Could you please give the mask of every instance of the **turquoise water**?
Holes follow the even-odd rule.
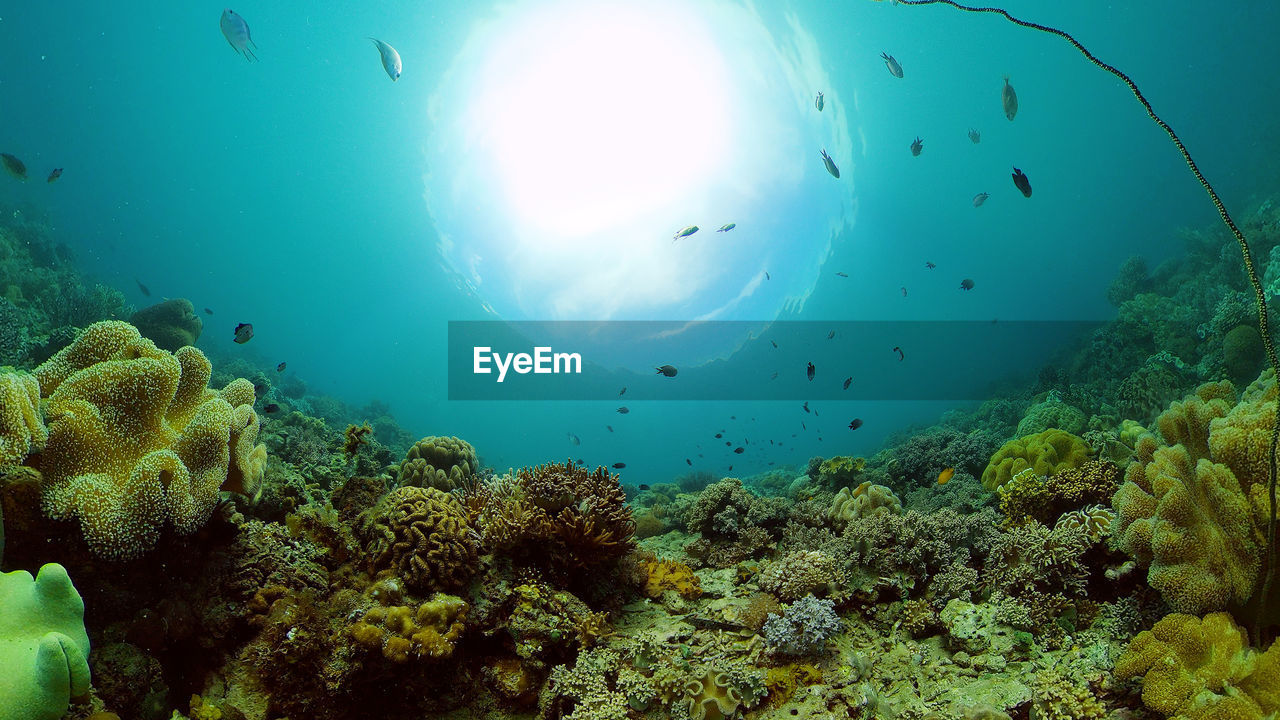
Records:
[[[260,62],[245,62],[219,34],[219,6],[185,3],[8,3],[0,9],[0,150],[22,157],[33,177],[24,184],[0,177],[0,202],[43,212],[89,276],[119,288],[139,308],[162,297],[185,297],[210,310],[199,345],[214,358],[243,356],[267,369],[282,360],[314,389],[359,405],[380,398],[412,434],[465,436],[497,468],[573,455],[593,464],[627,461],[627,482],[656,482],[684,470],[700,439],[736,419],[755,418],[751,435],[786,438],[802,417],[796,403],[642,402],[621,418],[614,402],[450,402],[445,375],[446,322],[467,319],[1000,320],[1106,319],[1114,313],[1102,294],[1123,259],[1141,253],[1151,267],[1181,251],[1177,228],[1211,226],[1216,213],[1168,140],[1121,85],[1056,38],[950,8],[863,1],[768,3],[752,9],[729,3],[644,4],[648,14],[675,13],[668,41],[625,46],[640,59],[692,52],[720,59],[722,130],[733,142],[714,168],[686,178],[680,165],[634,194],[681,180],[684,198],[631,209],[623,226],[602,220],[589,233],[525,235],[489,140],[459,141],[481,116],[512,110],[473,79],[516,75],[520,58],[502,54],[501,32],[521,32],[522,13],[551,13],[523,30],[549,32],[582,10],[574,3],[452,4],[412,2],[234,5],[251,26]],[[1271,36],[1280,12],[1272,3],[1009,3],[1011,13],[1071,31],[1098,56],[1127,72],[1179,134],[1233,211],[1275,177],[1277,54]],[[774,462],[801,463],[812,454],[869,453],[892,431],[933,419],[955,402],[814,402],[822,413]],[[630,175],[643,157],[623,151],[638,139],[606,128],[581,145],[559,148],[559,159],[597,174],[602,186]],[[569,74],[564,92],[632,113],[627,94]],[[617,307],[599,303],[599,288],[556,306],[549,295],[597,278],[619,289]],[[390,83],[367,35],[393,43],[404,59],[404,76]],[[1012,123],[1001,112],[1000,87],[1006,73],[1017,90],[1021,109]],[[702,349],[685,357],[633,359],[640,371],[662,361],[692,367],[716,354]],[[650,283],[642,274],[680,281],[640,301],[622,291]],[[1036,192],[1024,200],[1008,180],[1011,165],[1027,171]],[[817,153],[826,146],[842,169],[839,181],[826,174]],[[234,345],[231,330],[242,321],[257,328],[251,344]],[[730,362],[726,371],[758,383],[761,367]],[[985,370],[996,377],[1013,369],[993,347]],[[905,78],[892,78],[878,56],[885,50],[902,62]],[[689,223],[703,228],[683,245],[668,238]],[[476,274],[465,260],[481,248],[490,262]],[[564,212],[587,214],[607,193],[577,208],[567,196]],[[712,136],[718,131],[690,115],[681,121]],[[918,352],[945,362],[948,346]],[[920,158],[907,150],[916,135],[925,141]],[[559,275],[547,258],[577,263]],[[720,237],[710,231],[733,220],[739,227]],[[867,423],[854,434],[844,426],[856,415]],[[43,181],[53,167],[66,168],[56,184]],[[975,210],[972,195],[986,191],[991,199]],[[976,146],[964,135],[970,126],[983,132]],[[812,106],[816,91],[826,94],[822,114]],[[680,116],[682,95],[671,99],[670,115]]]

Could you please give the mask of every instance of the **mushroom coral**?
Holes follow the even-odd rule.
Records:
[[[166,521],[181,533],[192,533],[207,522],[222,490],[253,495],[260,485],[266,462],[266,448],[256,442],[260,422],[252,407],[255,392],[249,382],[238,378],[220,392],[206,388],[212,369],[207,357],[191,346],[172,353],[160,350],[128,323],[107,320],[88,327],[75,342],[34,370],[42,395],[47,398],[48,439],[43,449],[26,460],[43,474],[43,509],[51,519],[78,519],[88,545],[99,556],[116,559],[134,558],[153,548]]]

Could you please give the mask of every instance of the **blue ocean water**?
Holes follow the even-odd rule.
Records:
[[[641,402],[619,417],[616,402],[450,402],[445,368],[448,321],[485,319],[798,320],[1073,320],[1111,317],[1103,292],[1124,258],[1141,253],[1151,266],[1182,251],[1177,228],[1211,226],[1217,215],[1178,154],[1124,87],[1061,40],[985,15],[861,0],[855,2],[729,3],[254,3],[233,7],[251,26],[260,62],[246,62],[218,32],[219,6],[188,3],[8,3],[0,7],[0,149],[23,158],[34,177],[26,183],[0,181],[0,201],[44,211],[88,275],[119,288],[140,308],[164,295],[211,308],[199,346],[215,358],[243,356],[269,369],[282,359],[314,389],[359,404],[381,398],[414,435],[459,435],[497,468],[572,456],[593,464],[626,461],[628,482],[656,482],[685,471],[700,441],[729,424],[754,438],[787,438],[808,420],[786,451],[752,457],[734,475],[821,455],[870,453],[890,432],[934,419],[954,402],[816,402],[817,420],[790,402]],[[1272,3],[1035,3],[1008,2],[1014,15],[1071,31],[1099,57],[1127,72],[1175,129],[1233,211],[1275,180],[1277,52],[1270,37],[1280,12]],[[590,178],[551,198],[560,216],[529,215],[513,177],[550,178],[561,165]],[[650,150],[623,115],[654,109],[652,126],[695,135],[687,164]],[[560,92],[520,98],[519,78],[549,45],[589,48],[550,70]],[[582,140],[517,157],[510,145],[539,146],[543,132],[494,137],[526,119],[573,129]],[[668,32],[625,41],[589,12],[669,18]],[[644,71],[675,55],[691,75],[704,62],[718,87],[677,88],[673,78]],[[404,75],[390,82],[367,35],[391,42],[404,58]],[[635,358],[633,368],[704,363],[714,355],[701,348],[685,357]],[[999,95],[1005,74],[1017,89],[1021,109],[1012,123],[1004,118]],[[1023,199],[1008,177],[1013,165],[1027,171],[1036,192]],[[991,376],[1017,370],[995,346],[989,352]],[[759,365],[728,363],[743,383],[761,382]],[[943,364],[953,349],[941,344],[912,354]],[[671,170],[645,179],[639,168],[656,154]],[[817,151],[826,147],[842,170],[839,181],[825,171]],[[893,53],[905,70],[901,80],[887,73],[879,53]],[[239,322],[256,325],[252,344],[231,343]],[[732,458],[707,457],[702,468],[723,475]],[[670,234],[693,223],[702,231],[674,244]],[[42,181],[52,167],[66,168],[56,184]],[[925,142],[919,158],[907,149],[917,135]],[[971,207],[977,192],[992,194],[982,208]]]

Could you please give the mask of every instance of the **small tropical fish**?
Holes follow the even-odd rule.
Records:
[[[936,264],[932,262],[928,261],[926,261],[925,265],[927,269],[932,269],[936,268]]]
[[[63,173],[63,168],[54,168],[50,173],[47,179],[47,183],[51,183],[55,181],[61,177]]]
[[[1027,198],[1031,197],[1032,193],[1032,189],[1028,177],[1019,169],[1014,166],[1014,172],[1012,178],[1015,185],[1022,193]]]
[[[765,273],[766,281],[771,280],[770,274],[766,271]]]
[[[618,408],[617,408],[616,412],[620,414],[627,414],[629,413],[629,409],[627,407],[623,406]]]
[[[776,380],[778,376],[778,375],[777,371],[773,372],[770,378],[770,380]]]
[[[918,135],[915,140],[911,145],[910,148],[913,156],[917,156],[917,157],[921,154],[923,145],[922,140]]]
[[[827,339],[833,339],[835,336],[835,331],[833,330],[831,331],[830,331],[827,337]]]
[[[905,359],[905,355],[900,346],[895,346],[892,351],[900,355],[899,356],[900,362]]]
[[[725,444],[727,446],[731,446],[732,444],[732,442],[730,441],[726,441]]]
[[[278,412],[280,408],[278,404],[272,403],[268,403],[263,406],[263,410],[265,413],[272,414]]]
[[[220,21],[220,26],[222,33],[232,47],[250,61],[257,60],[256,55],[249,49],[250,45],[256,50],[256,44],[252,41],[249,28],[246,21],[239,15],[230,9],[224,9]]]
[[[387,74],[394,83],[401,75],[402,66],[401,59],[397,51],[390,45],[375,38],[367,37],[374,42],[380,54],[382,64]]]
[[[139,280],[135,276],[135,282],[138,286],[140,292],[146,297],[150,297],[151,293],[149,289]]]
[[[733,470],[733,466],[731,465],[729,465],[727,469],[728,471],[732,471]]]
[[[286,368],[286,362],[280,362],[276,367],[277,372],[283,372]]]
[[[811,362],[808,362],[807,365],[806,372],[808,380],[811,381],[814,379],[816,371],[815,365]]]
[[[803,421],[801,423],[802,427],[802,430],[807,430],[807,427]]]
[[[722,439],[722,433],[716,433],[714,437],[717,439]]]
[[[740,447],[735,448],[733,452],[736,454],[742,454],[746,451],[745,450],[742,446],[738,446]]]
[[[612,433],[614,431],[611,425],[606,425],[607,430]]]
[[[847,391],[851,385],[852,381],[852,377],[847,377],[843,383],[842,389]]]
[[[940,472],[937,478],[937,485],[945,485],[955,474],[955,467],[948,467]]]
[[[721,226],[716,232],[727,232],[732,230],[736,227],[736,223],[728,223]]]
[[[980,141],[980,133],[978,130],[970,128],[968,131],[968,137],[974,144],[978,144]]]
[[[687,458],[686,457],[686,461],[687,465],[692,466],[692,464],[691,459]]]
[[[848,429],[855,430],[859,428],[863,425],[862,419],[858,418],[854,418],[849,424]]]
[[[982,206],[989,197],[989,193],[981,192],[974,196],[972,203],[975,208]]]
[[[828,172],[835,178],[839,179],[840,175],[839,169],[823,147],[820,152],[825,166]]]
[[[253,337],[254,333],[252,324],[241,323],[236,326],[234,333],[234,342],[241,344],[248,342]]]
[[[673,242],[679,239],[688,237],[699,231],[699,226],[694,225],[684,227],[673,236]]]
[[[901,291],[902,295],[904,298],[908,296],[907,290],[904,285],[902,288],[901,286]]]
[[[960,283],[960,288],[964,290],[970,290],[974,288],[974,281],[970,279],[966,278]]]
[[[668,378],[675,377],[678,372],[677,367],[667,364],[656,368],[656,374],[661,374]]]
[[[1013,121],[1018,111],[1018,102],[1016,93],[1010,83],[1007,74],[1004,78],[1004,85],[1002,89],[1002,103],[1004,111],[1008,120]]]
[[[0,153],[0,159],[8,172],[17,179],[25,181],[27,177],[25,164],[20,159],[13,155],[6,153]]]
[[[581,444],[581,439],[572,432],[567,433],[568,438],[572,445],[577,446]]]
[[[778,347],[777,342],[772,340],[770,341],[773,348],[777,349]]]
[[[624,469],[626,466],[626,464],[622,462],[616,462],[611,466],[615,469]]]
[[[815,104],[816,108],[820,113],[823,109],[824,105],[824,94],[820,91],[816,93]]]
[[[839,271],[838,270],[835,274],[840,277],[844,278],[848,278],[849,277],[846,273]]]
[[[898,78],[903,78],[903,69],[897,60],[891,55],[882,52],[882,58],[885,62],[887,68],[891,74]]]
[[[260,396],[264,395],[270,388],[267,384],[263,383],[255,383],[254,386],[255,395]]]
[[[811,412],[809,406],[808,408],[808,403],[809,402],[805,401],[802,406],[803,411],[807,413]]]
[[[649,490],[650,485],[646,484],[641,484],[637,486],[640,491],[645,491]]]
[[[212,315],[214,314],[212,310],[210,308],[206,307],[205,306],[204,311],[207,315],[213,316]]]

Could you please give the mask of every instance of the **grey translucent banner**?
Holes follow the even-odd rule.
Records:
[[[1104,323],[1100,321],[975,322],[929,321],[897,322],[670,322],[648,321],[596,322],[528,322],[470,321],[448,323],[448,383],[450,400],[590,400],[626,402],[665,400],[980,400],[990,396],[994,384],[1036,373],[1064,348],[1086,338]]]

